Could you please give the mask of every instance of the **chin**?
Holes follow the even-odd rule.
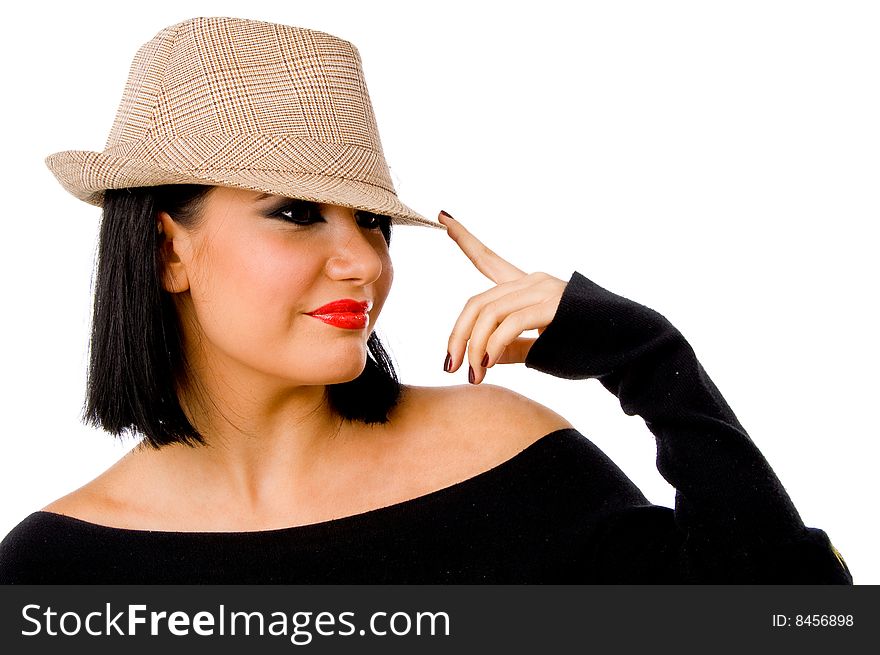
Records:
[[[320,380],[315,383],[322,384],[338,384],[352,381],[358,377],[363,371],[366,365],[367,352],[362,352],[356,357],[339,357],[329,363],[325,366],[317,368],[316,373],[316,377]]]
[[[339,342],[325,341],[307,345],[299,345],[295,351],[279,352],[274,364],[270,361],[264,361],[264,371],[293,382],[298,380],[300,384],[311,385],[336,384],[354,380],[363,372],[369,355],[367,346],[365,341],[350,341],[345,344]]]
[[[337,382],[332,383],[340,383],[349,382],[357,378],[364,371],[366,364],[366,360],[360,365],[352,368],[340,378]]]

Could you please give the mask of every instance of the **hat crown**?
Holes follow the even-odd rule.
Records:
[[[104,152],[70,150],[49,155],[45,162],[64,188],[81,200],[101,206],[106,189],[179,184],[204,184],[230,186],[384,214],[397,222],[443,228],[442,224],[426,219],[398,199],[383,152],[357,49],[347,41],[319,31],[247,19],[201,16],[167,27],[137,51]]]
[[[245,134],[288,137],[357,146],[381,153],[381,144],[357,49],[349,42],[319,31],[252,20],[212,17],[191,19],[164,29],[140,48],[134,59],[119,108],[107,142],[107,148],[145,139]]]

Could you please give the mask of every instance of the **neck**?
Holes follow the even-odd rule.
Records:
[[[151,458],[159,465],[153,469],[169,489],[182,490],[188,499],[209,511],[224,508],[250,516],[276,515],[282,507],[289,507],[292,499],[301,498],[305,502],[329,486],[342,465],[364,461],[357,450],[368,445],[365,438],[371,431],[356,430],[329,406],[324,385],[289,386],[254,375],[247,376],[238,372],[229,376],[199,377],[199,384],[179,393],[183,409],[207,445],[193,447],[177,444],[157,450]]]

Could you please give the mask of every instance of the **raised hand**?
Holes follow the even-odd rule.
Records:
[[[496,363],[523,363],[535,339],[519,336],[525,331],[537,328],[539,336],[555,316],[566,282],[543,272],[526,273],[502,258],[487,247],[450,215],[441,211],[438,219],[447,229],[447,233],[481,273],[497,285],[469,299],[454,326],[448,342],[448,351],[443,370],[454,373],[467,359],[469,366],[469,383],[478,384],[485,378],[486,370]]]

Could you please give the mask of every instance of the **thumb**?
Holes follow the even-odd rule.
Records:
[[[518,363],[524,362],[529,351],[534,343],[538,339],[523,337],[519,337],[506,346],[499,359],[495,363],[499,364]]]

